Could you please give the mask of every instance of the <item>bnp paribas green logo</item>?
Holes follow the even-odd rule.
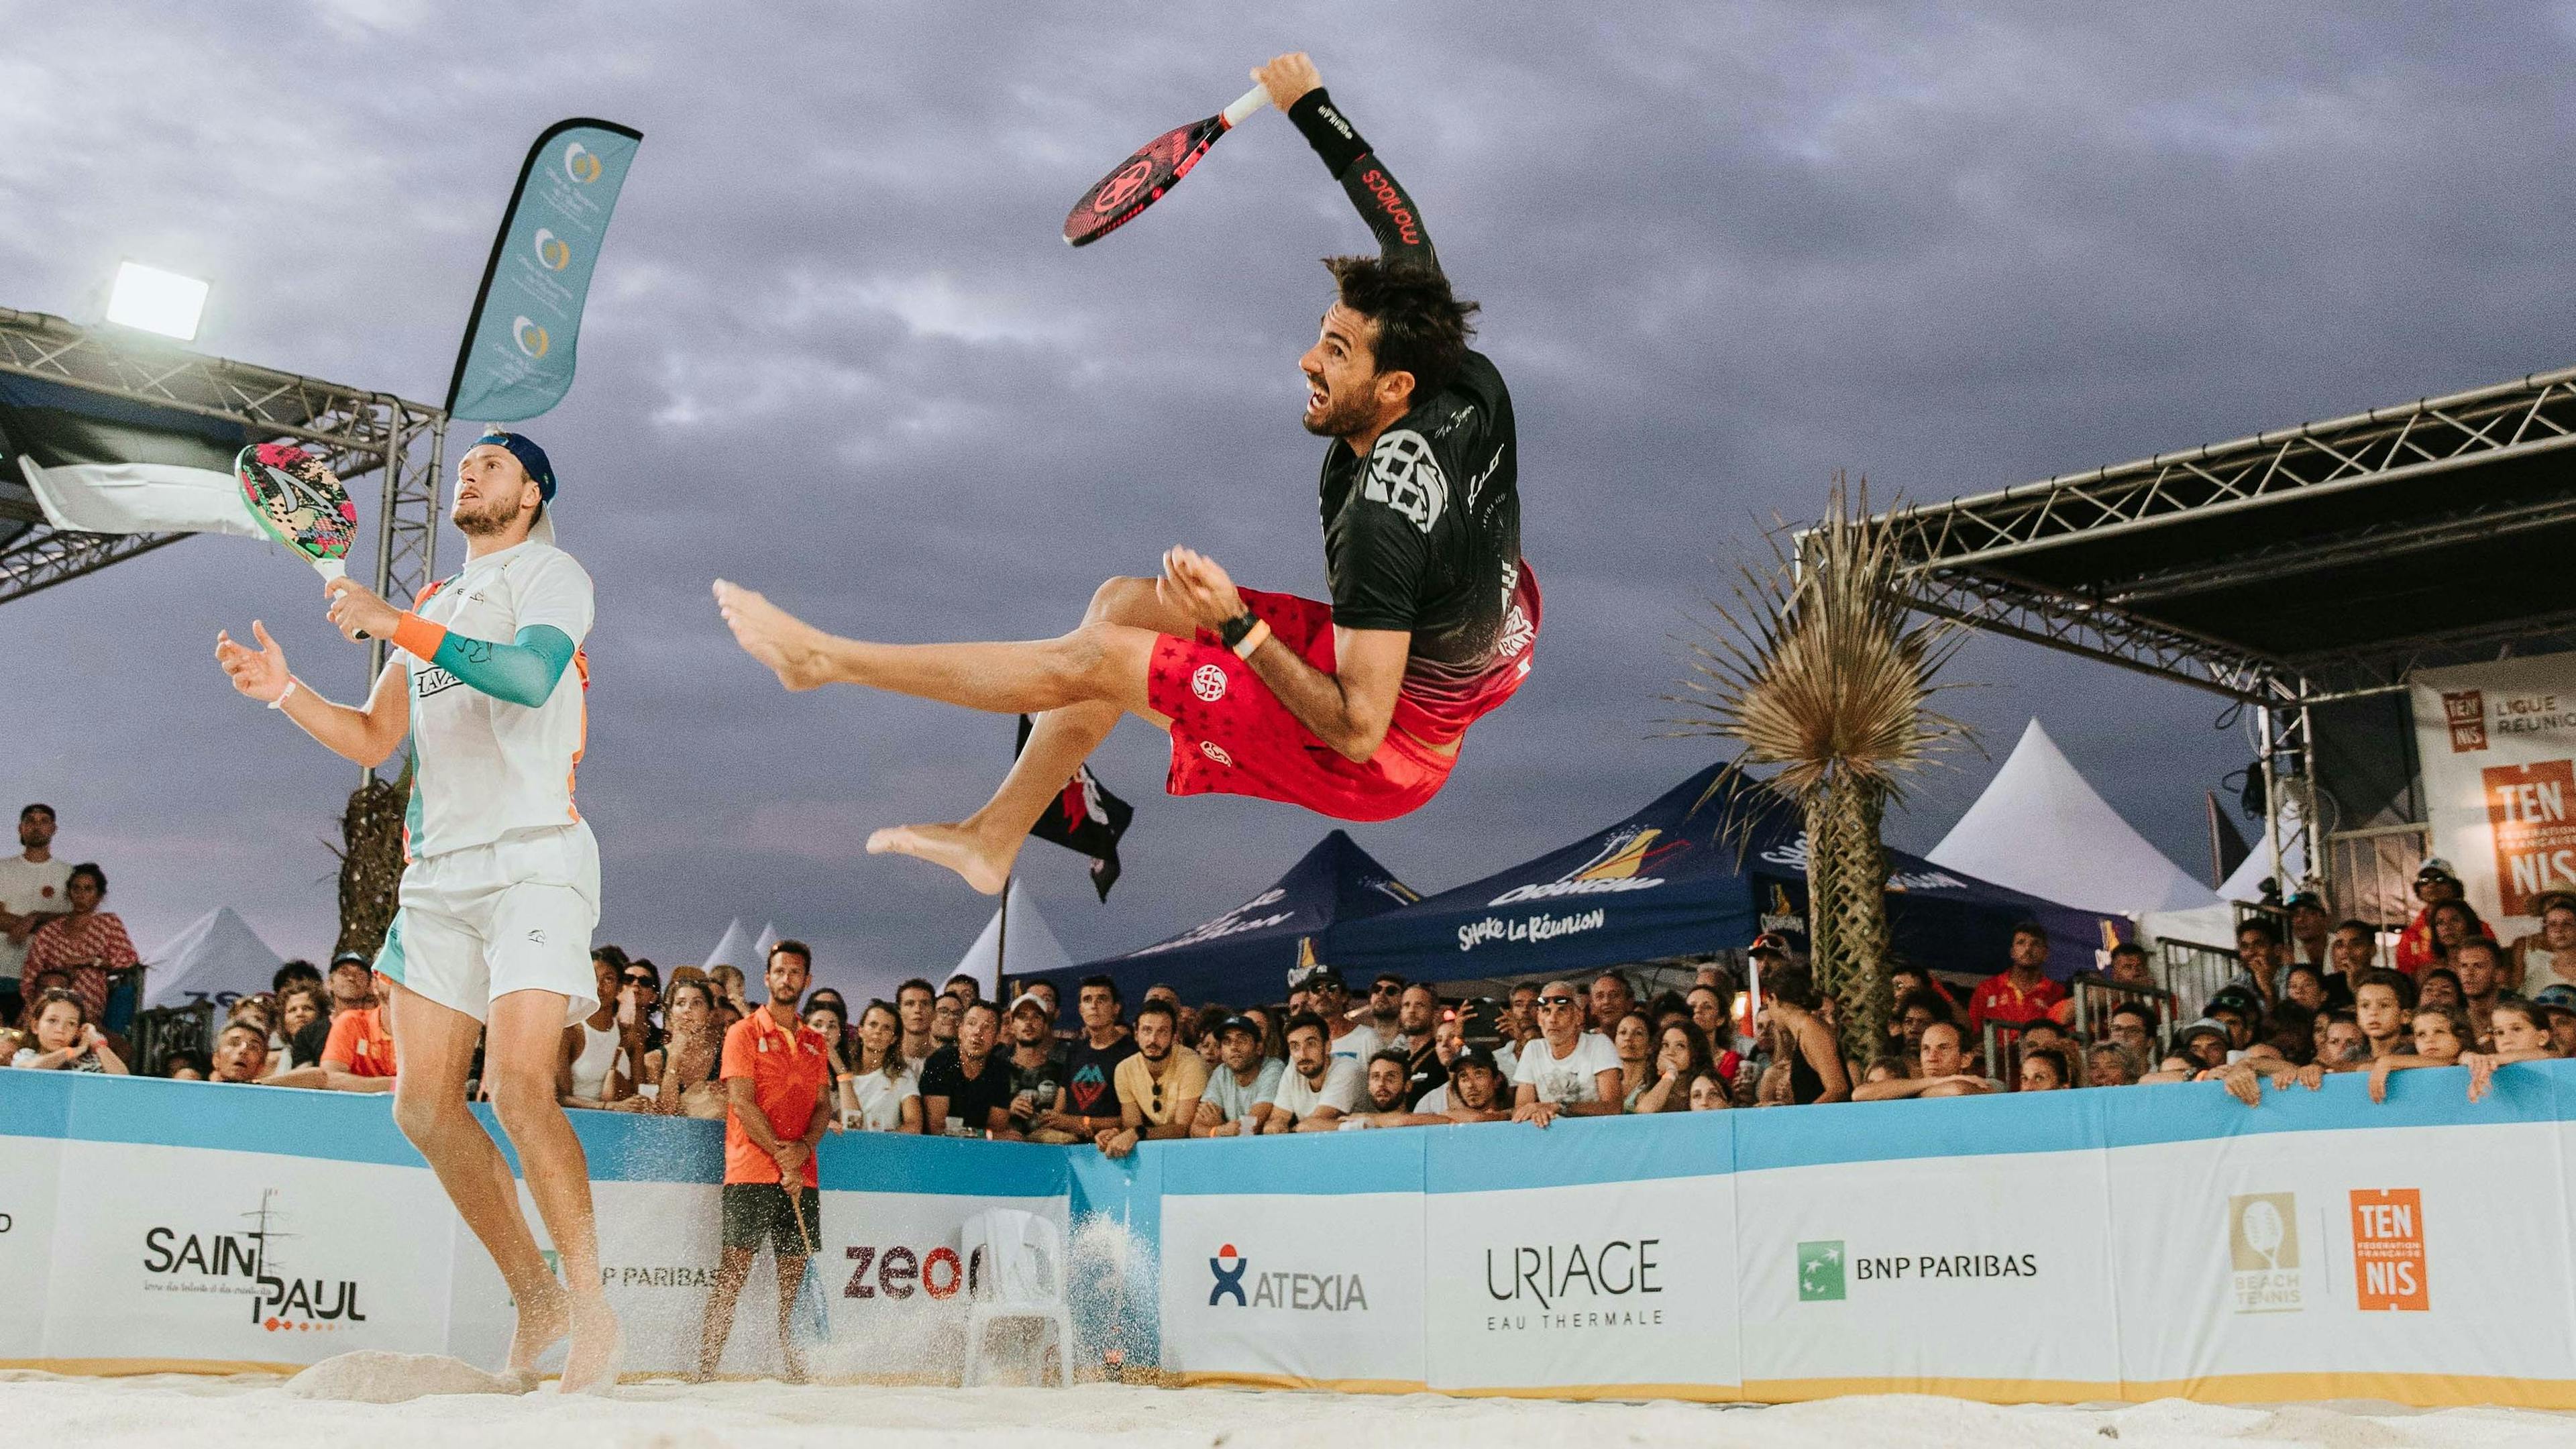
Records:
[[[1800,1242],[1797,1247],[1798,1261],[1798,1296],[1800,1302],[1840,1301],[1846,1298],[1844,1241],[1840,1240]]]

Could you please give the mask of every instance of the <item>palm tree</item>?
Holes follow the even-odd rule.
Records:
[[[408,763],[396,780],[390,782],[372,774],[348,799],[341,822],[342,844],[333,851],[340,859],[338,878],[340,929],[334,952],[357,951],[372,956],[380,948],[397,908],[399,883],[405,862],[404,824],[413,781]]]
[[[1767,791],[1797,807],[1806,829],[1810,943],[1818,985],[1837,999],[1846,1049],[1862,1062],[1875,1053],[1888,1011],[1886,976],[1889,937],[1884,896],[1888,873],[1879,827],[1888,804],[1902,800],[1902,783],[1968,734],[1967,727],[1928,708],[1936,675],[1965,638],[1955,621],[1915,618],[1896,587],[1903,564],[1894,529],[1871,516],[1865,479],[1852,491],[1836,471],[1823,518],[1803,532],[1774,531],[1770,567],[1744,567],[1728,601],[1714,601],[1706,638],[1694,643],[1683,731],[1731,738],[1742,750],[1716,789],[1731,792]],[[1756,811],[1735,815],[1749,829]]]

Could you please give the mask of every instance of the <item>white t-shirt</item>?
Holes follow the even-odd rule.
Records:
[[[1363,1023],[1355,1025],[1347,1034],[1331,1040],[1328,1045],[1328,1053],[1335,1058],[1355,1061],[1362,1064],[1363,1079],[1367,1060],[1386,1047],[1385,1041],[1373,1027]]]
[[[1314,1089],[1302,1073],[1291,1067],[1284,1072],[1273,1100],[1274,1109],[1302,1120],[1320,1106],[1330,1106],[1346,1113],[1356,1110],[1364,1097],[1365,1072],[1358,1062],[1335,1055],[1329,1061],[1321,1090]]]
[[[409,675],[412,749],[417,772],[408,821],[410,854],[422,858],[492,843],[511,831],[563,826],[579,819],[573,800],[573,771],[582,754],[586,730],[585,670],[579,659],[567,666],[546,702],[533,708],[505,702],[465,685],[444,669],[404,653]],[[573,557],[548,543],[532,540],[473,560],[416,609],[420,616],[464,638],[511,645],[524,628],[547,624],[565,633],[579,649],[593,621],[593,582]]]
[[[890,1081],[881,1070],[854,1075],[850,1083],[858,1103],[857,1112],[844,1112],[844,1126],[879,1131],[897,1130],[901,1125],[901,1105],[905,1099],[919,1097],[917,1076],[912,1070],[906,1070]]]
[[[1514,1084],[1535,1086],[1540,1101],[1562,1105],[1603,1101],[1597,1089],[1597,1074],[1603,1071],[1619,1072],[1622,1065],[1610,1040],[1599,1033],[1586,1033],[1579,1038],[1571,1054],[1561,1059],[1554,1057],[1552,1047],[1543,1037],[1530,1042],[1515,1060]]]
[[[28,862],[20,852],[0,857],[0,908],[15,914],[68,911],[67,888],[72,863],[58,857],[42,862]],[[24,943],[10,940],[5,933],[0,933],[0,982],[18,980],[26,948]]]

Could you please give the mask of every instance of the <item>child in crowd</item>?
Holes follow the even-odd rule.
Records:
[[[2396,1070],[2456,1066],[2475,1038],[2464,1010],[2455,1002],[2444,1005],[2419,1004],[2413,1016],[2413,1052],[2378,1057],[2371,1069],[2369,1092],[2373,1102],[2385,1102],[2387,1077]]]
[[[2462,1053],[2458,1063],[2471,1069],[2467,1095],[2471,1101],[2480,1100],[2490,1088],[2493,1074],[2498,1067],[2516,1062],[2554,1058],[2546,1012],[2529,1001],[2513,996],[2502,996],[2494,1004],[2491,1014],[2492,1051]]]
[[[128,1066],[115,1054],[104,1035],[91,1023],[82,998],[70,989],[46,990],[31,1015],[33,1042],[21,1045],[9,1060],[10,1067],[130,1075]]]

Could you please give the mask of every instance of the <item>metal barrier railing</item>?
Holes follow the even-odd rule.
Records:
[[[1980,1051],[1986,1075],[2003,1083],[2007,1091],[2018,1088],[2020,1039],[2024,1032],[2024,1025],[1988,1020],[1982,1024]]]
[[[2160,971],[2173,1007],[2173,1019],[2167,1022],[2168,1028],[2200,1016],[2210,998],[2233,978],[2240,968],[2240,958],[2234,950],[2167,939],[2159,942]]]
[[[2175,1024],[2178,1003],[2174,992],[2161,988],[2113,981],[2097,972],[2078,972],[2069,984],[2074,1008],[2074,1026],[2079,1038],[2088,1043],[2110,1040],[2110,1013],[2127,1003],[2141,1004],[2154,1012],[2157,1025],[2153,1034],[2159,1038]]]

